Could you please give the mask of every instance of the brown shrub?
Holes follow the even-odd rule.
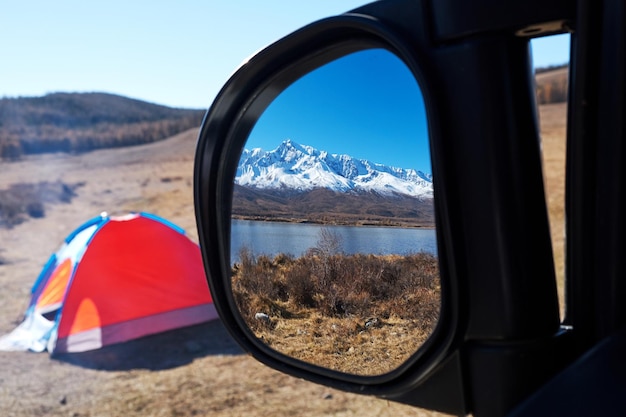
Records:
[[[76,194],[74,190],[82,184],[69,185],[61,182],[41,182],[36,184],[24,183],[13,184],[7,190],[0,190],[0,227],[12,227],[26,220],[30,217],[35,218],[40,218],[45,216],[45,203],[69,203]]]
[[[422,321],[430,323],[437,321],[440,305],[440,292],[437,260],[432,254],[420,253],[403,256],[393,255],[386,256],[357,254],[351,255],[338,254],[328,255],[319,252],[309,252],[300,258],[279,254],[272,259],[266,255],[255,256],[245,247],[239,254],[240,262],[233,267],[233,289],[237,303],[244,317],[252,317],[259,312],[270,313],[282,309],[279,313],[284,317],[287,310],[294,314],[305,309],[315,309],[326,317],[371,316],[388,317],[392,315],[402,318],[418,318]]]
[[[236,303],[249,328],[266,345],[288,356],[340,371],[363,375],[380,375],[393,369],[408,359],[425,342],[436,327],[441,302],[437,259],[433,255],[422,253],[404,255],[343,254],[330,245],[312,250],[297,258],[280,253],[272,258],[266,255],[255,256],[248,248],[241,249],[238,263],[233,266],[232,286]]]

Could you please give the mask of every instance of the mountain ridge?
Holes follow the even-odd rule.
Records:
[[[275,150],[265,151],[259,148],[253,149],[244,149],[238,166],[235,183],[242,186],[264,189],[310,191],[316,188],[325,188],[340,192],[373,192],[388,196],[398,194],[419,198],[432,198],[432,175],[417,170],[392,167],[362,159],[354,158],[346,154],[332,154],[307,145],[302,145],[290,139],[285,139]]]
[[[394,168],[362,159],[353,158],[345,154],[331,154],[307,145],[301,145],[291,140],[286,140],[273,150],[265,151],[259,148],[243,150],[236,176],[233,201],[233,217],[238,219],[335,224],[434,227],[434,212],[432,176],[413,169]]]

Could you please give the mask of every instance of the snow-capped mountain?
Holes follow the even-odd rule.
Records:
[[[432,176],[416,170],[390,167],[365,160],[359,160],[347,155],[331,154],[325,151],[321,151],[309,146],[300,145],[289,139],[283,142],[274,150],[266,151],[259,148],[243,151],[236,174],[235,183],[242,186],[263,189],[308,191],[321,188],[344,192],[372,192],[382,195],[395,195],[399,194],[423,199],[433,197]]]

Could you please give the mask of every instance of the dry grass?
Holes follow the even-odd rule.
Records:
[[[306,362],[355,375],[382,375],[395,369],[412,356],[429,336],[433,329],[419,320],[404,319],[394,316],[385,319],[374,317],[366,320],[361,317],[330,318],[311,310],[303,311],[292,319],[277,319],[271,328],[259,329],[254,333],[269,346],[277,351]]]
[[[561,310],[561,314],[564,314],[565,305],[564,298],[565,266],[565,167],[566,145],[566,103],[557,103],[540,106],[540,122],[545,189],[551,230],[551,235]]]
[[[243,318],[258,337],[275,350],[304,361],[348,373],[360,375],[380,375],[394,370],[407,360],[428,338],[437,324],[441,300],[437,258],[429,254],[421,253],[403,256],[393,255],[346,255],[336,252],[337,246],[324,240],[321,247],[312,248],[309,253],[297,259],[280,253],[272,259],[266,256],[253,257],[245,248],[240,255],[241,262],[233,268],[233,291]]]

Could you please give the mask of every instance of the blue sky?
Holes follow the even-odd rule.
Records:
[[[408,68],[394,55],[385,50],[375,49],[355,53],[332,62],[308,74],[293,84],[276,98],[262,115],[252,131],[247,147],[252,148],[274,149],[281,141],[287,139],[333,153],[344,154],[382,164],[404,168],[414,168],[431,174],[428,144],[428,135],[424,104],[417,82]]]
[[[534,39],[531,43],[533,58],[534,67],[546,67],[554,65],[560,65],[569,62],[569,44],[570,36],[566,34],[567,35],[561,35],[545,37]]]
[[[36,96],[56,91],[105,91],[172,106],[200,108],[207,108],[227,78],[244,59],[273,41],[315,20],[344,12],[365,3],[361,0],[303,1],[266,0],[262,1],[242,0],[225,1],[211,0],[118,0],[96,1],[74,0],[24,0],[3,2],[0,23],[0,96]],[[563,62],[568,58],[563,49],[564,42],[546,45],[537,66]]]
[[[0,97],[38,96],[57,91],[77,92],[94,91],[108,92],[175,107],[208,108],[221,87],[241,62],[265,46],[302,26],[324,17],[336,15],[364,4],[364,0],[346,0],[295,2],[280,0],[251,1],[183,0],[178,1],[154,0],[111,0],[99,2],[80,0],[26,0],[3,2],[0,21]],[[333,153],[347,153],[377,162],[409,168],[428,170],[426,159],[416,159],[408,165],[398,147],[390,153],[380,143],[400,140],[402,130],[411,129],[417,133],[406,133],[417,140],[406,145],[425,149],[422,121],[411,120],[405,125],[398,121],[407,116],[402,114],[392,119],[381,113],[386,109],[408,109],[417,105],[399,101],[398,97],[387,100],[405,104],[378,108],[379,116],[363,118],[357,123],[354,118],[356,110],[365,111],[357,102],[347,103],[336,96],[325,108],[343,112],[340,125],[329,119],[316,125],[327,129],[318,133],[313,144],[305,134],[296,132],[283,134],[301,143],[319,147]],[[564,63],[568,58],[567,37],[561,36],[552,39],[533,41],[534,64],[539,67]],[[361,89],[355,77],[353,84],[339,80],[327,84],[354,97],[356,91],[373,98],[377,92]],[[312,114],[312,110],[300,109],[300,117]],[[415,155],[425,153],[417,150],[405,152]],[[380,86],[390,81],[385,78]]]
[[[289,2],[282,0],[227,0],[115,0],[99,1],[77,0],[18,0],[2,2],[0,17],[0,96],[37,96],[56,91],[104,91],[176,107],[208,108],[219,89],[243,60],[265,46],[302,26],[324,17],[339,14],[363,4],[363,0],[348,0]]]

